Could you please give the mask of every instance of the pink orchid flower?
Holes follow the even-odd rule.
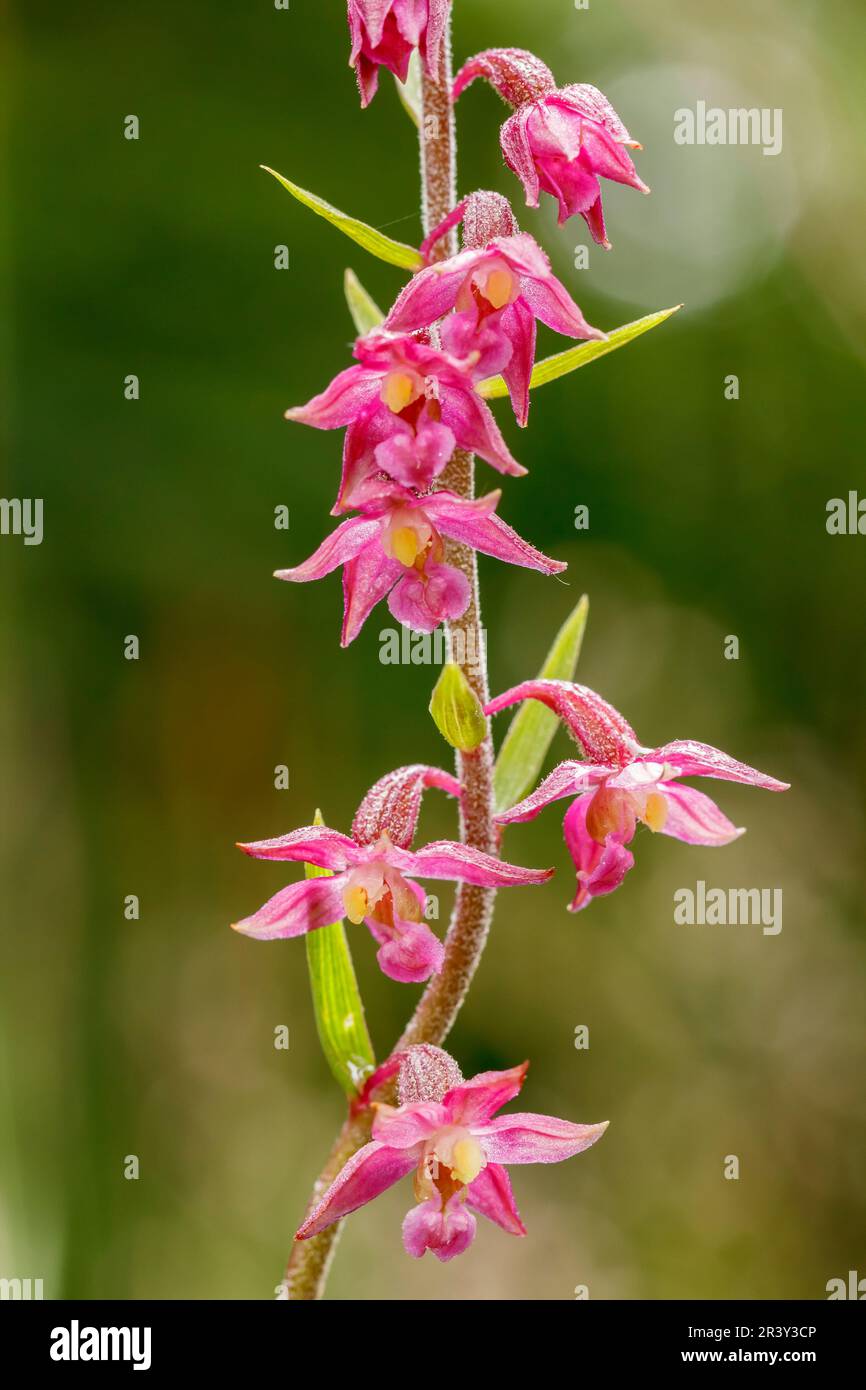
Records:
[[[348,16],[352,45],[350,65],[356,69],[362,107],[367,107],[377,92],[380,67],[385,66],[402,81],[406,81],[412,52],[418,48],[428,77],[436,78],[450,0],[348,0]]]
[[[432,632],[443,621],[461,618],[470,600],[470,583],[462,571],[444,562],[444,537],[504,561],[552,575],[568,567],[536,550],[495,514],[500,491],[470,501],[444,489],[419,498],[402,488],[394,494],[371,502],[360,516],[343,521],[308,560],[295,568],[277,571],[276,578],[293,582],[315,581],[343,565],[344,609],[341,645],[348,646],[357,636],[374,606],[387,596],[388,606],[396,620],[415,631]]]
[[[577,891],[569,910],[580,911],[594,898],[615,891],[635,862],[628,848],[639,821],[652,830],[694,845],[722,846],[746,832],[735,827],[707,795],[676,780],[681,777],[702,776],[737,782],[773,791],[784,791],[790,786],[736,760],[712,746],[691,740],[676,740],[656,749],[642,747],[623,716],[588,687],[554,680],[530,680],[504,693],[485,707],[488,716],[525,699],[536,699],[556,713],[580,746],[587,761],[564,761],[524,800],[496,818],[501,825],[532,820],[554,800],[571,796],[576,798],[565,815],[564,837],[577,871]]]
[[[464,1083],[456,1063],[438,1048],[420,1047],[408,1050],[409,1076],[427,1073],[435,1082],[407,1088],[404,1083],[405,1063],[400,1072],[400,1100],[413,1093],[421,1097],[397,1107],[377,1105],[370,1142],[358,1151],[348,1162],[297,1232],[296,1239],[307,1239],[361,1207],[413,1172],[416,1203],[402,1223],[403,1243],[408,1254],[419,1259],[429,1249],[443,1263],[464,1252],[475,1238],[476,1212],[515,1236],[527,1234],[515,1203],[505,1164],[558,1163],[587,1149],[601,1137],[608,1124],[581,1125],[550,1116],[529,1113],[495,1114],[519,1094],[529,1063],[504,1071],[484,1072]]]
[[[455,100],[477,77],[484,77],[515,110],[501,128],[501,143],[505,161],[523,183],[528,206],[537,207],[541,190],[558,200],[560,226],[577,213],[583,216],[595,241],[609,250],[603,214],[599,175],[646,193],[650,191],[637,172],[626,148],[642,148],[632,138],[607,98],[590,84],[574,84],[558,89],[552,74],[543,62],[527,51],[518,49],[493,49],[471,58],[457,75],[452,92]]]
[[[367,481],[381,473],[404,486],[425,492],[445,467],[458,446],[480,456],[502,473],[518,476],[527,472],[511,455],[488,406],[474,388],[472,371],[477,359],[458,360],[411,336],[378,332],[357,340],[354,351],[359,363],[341,372],[323,392],[305,405],[286,411],[286,418],[326,430],[346,427],[342,481],[333,515],[364,503]]]
[[[350,837],[323,826],[307,826],[277,838],[238,846],[249,856],[260,859],[309,863],[331,872],[329,876],[306,879],[283,888],[253,915],[233,925],[235,930],[260,940],[296,937],[346,917],[355,924],[365,923],[379,944],[378,962],[385,975],[402,982],[422,982],[441,970],[445,949],[423,920],[427,896],[412,877],[452,880],[488,887],[543,883],[554,871],[531,870],[506,863],[466,845],[449,841],[435,841],[414,852],[410,850],[425,787],[435,787],[460,797],[462,786],[446,772],[419,764],[397,769],[375,784],[357,810]]]
[[[536,320],[570,338],[604,340],[605,334],[590,326],[564,286],[552,273],[549,260],[532,235],[519,233],[507,201],[494,193],[476,193],[462,207],[484,200],[486,222],[503,226],[503,233],[485,238],[485,244],[434,263],[419,271],[401,293],[382,326],[389,331],[410,332],[428,328],[447,314],[440,332],[445,351],[460,359],[478,353],[474,374],[479,380],[501,372],[508,386],[518,423],[524,427],[528,419],[530,379],[535,360]],[[435,231],[428,242],[436,240]]]

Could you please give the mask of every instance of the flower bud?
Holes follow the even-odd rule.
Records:
[[[480,701],[471,688],[462,669],[455,662],[449,662],[443,668],[433,692],[429,708],[434,721],[442,736],[453,747],[463,752],[473,752],[484,740],[487,735],[487,723]]]

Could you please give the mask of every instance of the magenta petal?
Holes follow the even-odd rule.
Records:
[[[300,828],[283,836],[256,842],[241,843],[238,847],[251,857],[268,860],[306,862],[340,873],[358,859],[358,848],[355,840],[327,827],[314,825]]]
[[[555,870],[533,870],[510,864],[467,845],[449,841],[435,841],[414,852],[394,849],[388,853],[388,862],[401,871],[413,877],[454,880],[481,886],[514,886],[545,883]]]
[[[610,765],[596,765],[575,761],[564,761],[546,777],[535,791],[507,811],[494,817],[499,824],[507,824],[530,821],[556,800],[592,789],[612,771]]]
[[[593,691],[582,685],[554,680],[537,679],[524,682],[498,696],[486,706],[485,712],[490,715],[523,700],[533,698],[546,705],[563,721],[588,758],[594,762],[623,766],[633,759],[639,748],[635,733],[621,714]]]
[[[428,0],[428,18],[426,28],[420,39],[420,50],[426,73],[433,80],[438,72],[441,47],[445,32],[450,8],[451,0]],[[411,4],[414,0],[407,0]]]
[[[534,364],[537,334],[535,315],[528,298],[524,294],[502,311],[501,328],[511,343],[512,351],[509,360],[502,368],[502,375],[508,387],[516,419],[522,427],[526,425],[529,411],[529,397],[531,376]],[[532,282],[525,282],[526,289]]]
[[[691,740],[675,740],[653,751],[647,751],[645,756],[652,760],[673,765],[675,776],[690,776],[699,775],[737,782],[773,791],[789,790],[790,784],[778,780],[734,759],[722,751],[707,744]]]
[[[475,1131],[490,1161],[505,1164],[551,1163],[565,1160],[588,1148],[600,1138],[608,1126],[608,1122],[591,1125],[576,1124],[556,1117],[530,1113],[515,1113],[495,1118],[482,1128]]]
[[[355,558],[364,548],[372,543],[378,546],[379,522],[361,517],[355,517],[342,522],[330,536],[326,538],[313,555],[297,567],[276,571],[274,578],[292,582],[309,582],[323,577]]]
[[[449,1123],[448,1116],[443,1104],[432,1102],[422,1102],[396,1108],[382,1104],[376,1107],[372,1130],[373,1139],[394,1149],[405,1149],[422,1144],[438,1130]]]
[[[452,775],[440,769],[424,765],[410,765],[399,768],[380,779],[367,793],[360,804],[353,820],[352,831],[353,840],[359,845],[373,844],[386,830],[394,845],[406,849],[411,845],[417,825],[424,789],[436,788],[456,797],[462,796],[462,785]]]
[[[413,569],[403,569],[402,575],[390,593],[388,605],[397,621],[415,631],[431,633],[444,621],[457,619],[464,614],[471,598],[471,589],[467,577],[459,570],[449,565],[437,564],[428,560],[422,574]]]
[[[528,106],[515,112],[502,126],[500,132],[500,143],[506,164],[517,176],[523,185],[526,196],[526,206],[538,208],[541,188],[539,175],[529,137],[529,121],[532,107]]]
[[[498,1164],[491,1162],[468,1187],[466,1197],[467,1205],[509,1233],[518,1236],[523,1236],[527,1233],[515,1204],[509,1177],[505,1168]]]
[[[532,546],[496,515],[494,509],[501,495],[497,492],[480,499],[464,499],[452,493],[438,492],[425,500],[424,511],[430,520],[442,534],[474,549],[508,563],[535,569],[547,575],[560,573],[568,567],[565,563],[553,560]]]
[[[344,618],[341,639],[341,646],[348,646],[358,635],[371,611],[385,596],[405,571],[403,566],[388,557],[378,540],[360,551],[356,557],[345,565],[343,573],[344,603]]]
[[[341,920],[344,914],[342,892],[345,882],[345,875],[304,880],[283,888],[252,916],[233,924],[233,929],[242,934],[261,940],[292,938]]]
[[[471,1128],[475,1125],[486,1123],[495,1113],[519,1094],[526,1076],[529,1062],[524,1063],[504,1071],[490,1071],[479,1074],[470,1080],[451,1089],[443,1098],[443,1104],[447,1109],[450,1123]]]
[[[605,340],[607,335],[587,323],[580,309],[560,282],[551,274],[542,279],[526,281],[523,288],[523,296],[536,317],[553,330],[565,336],[580,339]]]
[[[405,1251],[414,1258],[421,1258],[428,1249],[442,1262],[446,1262],[465,1251],[475,1238],[476,1220],[461,1202],[459,1196],[453,1196],[443,1210],[438,1197],[429,1200],[410,1210],[403,1222],[403,1238]]]
[[[387,939],[383,940],[377,953],[377,961],[383,974],[400,983],[422,983],[441,972],[444,961],[444,947],[442,943],[425,923],[396,920]],[[376,924],[375,934],[378,940],[382,933],[381,924]],[[367,926],[374,927],[373,919],[367,919]]]
[[[579,797],[567,811],[564,821],[564,838],[577,872],[577,891],[569,909],[575,912],[585,908],[594,897],[606,895],[618,888],[634,863],[633,855],[622,842],[622,837],[607,836],[603,845],[596,842],[586,829],[586,815],[593,797],[587,795]]]
[[[374,1141],[359,1149],[348,1161],[321,1200],[306,1218],[296,1234],[296,1239],[307,1239],[375,1198],[392,1186],[416,1166],[419,1155],[412,1150],[391,1148]]]
[[[381,388],[381,374],[356,364],[346,369],[336,377],[322,393],[313,398],[307,404],[285,411],[285,418],[325,430],[345,427],[367,406],[378,398]]]
[[[613,139],[623,144],[631,145],[635,144],[620,117],[606,96],[598,89],[590,84],[571,84],[558,90],[558,98],[566,100],[579,114],[603,127]]]
[[[676,838],[687,843],[714,846],[721,846],[732,842],[745,833],[744,829],[735,827],[710,797],[694,788],[672,782],[660,785],[659,790],[664,796],[667,809],[665,824],[660,829],[660,833]]]
[[[478,394],[473,389],[458,389],[450,385],[440,384],[439,395],[443,424],[450,428],[459,446],[478,455],[500,472],[513,476],[522,476],[528,471],[513,458],[492,413]]]
[[[454,307],[461,286],[478,261],[484,261],[486,253],[482,250],[469,250],[418,271],[400,293],[382,326],[386,331],[411,332],[432,325]]]

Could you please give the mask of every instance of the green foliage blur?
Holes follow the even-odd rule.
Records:
[[[349,651],[339,651],[340,581],[294,588],[269,576],[308,555],[329,527],[341,441],[281,420],[348,363],[352,329],[341,287],[347,265],[384,307],[403,281],[301,207],[257,166],[267,164],[405,242],[419,239],[416,136],[389,79],[363,115],[347,64],[344,5],[316,0],[68,5],[32,0],[6,8],[1,235],[3,496],[44,498],[44,543],[1,536],[0,755],[2,762],[2,959],[0,983],[0,1276],[44,1278],[46,1297],[270,1298],[344,1105],[316,1042],[302,942],[258,944],[228,930],[287,880],[285,869],[245,859],[233,845],[309,823],[317,806],[342,830],[367,786],[397,764],[451,759],[427,712],[435,668],[379,664],[384,607]],[[827,534],[826,502],[866,488],[863,464],[864,10],[855,0],[732,0],[725,7],[645,0],[454,1],[456,58],[504,43],[535,49],[562,80],[603,87],[645,149],[635,157],[653,197],[606,185],[610,254],[592,246],[582,221],[557,229],[551,207],[529,212],[497,149],[502,105],[479,83],[459,103],[461,193],[483,185],[507,193],[591,321],[606,329],[682,300],[684,310],[640,341],[535,394],[525,434],[499,401],[496,414],[529,477],[506,482],[502,512],[528,539],[571,565],[562,582],[481,562],[493,690],[536,672],[554,632],[585,589],[592,603],[579,675],[622,709],[647,744],[699,737],[794,783],[786,796],[704,783],[747,836],[725,850],[702,850],[641,832],[629,881],[576,919],[564,911],[574,886],[556,809],[505,836],[510,858],[560,870],[548,886],[501,895],[490,946],[451,1045],[466,1074],[532,1058],[523,1107],[611,1125],[601,1144],[568,1164],[513,1173],[528,1240],[485,1227],[469,1255],[447,1266],[404,1256],[398,1227],[412,1197],[407,1183],[350,1220],[328,1290],[334,1299],[570,1299],[585,1284],[592,1298],[824,1298],[827,1280],[864,1265],[863,613],[865,537]],[[697,103],[782,109],[784,149],[678,147],[673,112]],[[674,925],[673,893],[696,884],[783,889],[784,929]],[[376,1052],[386,1055],[418,993],[381,977],[367,932],[349,929]],[[453,806],[430,793],[421,826],[425,838],[454,834]],[[126,375],[140,376],[140,400],[124,399]],[[140,660],[123,659],[127,635],[140,637]],[[726,1155],[740,1158],[740,1180],[724,1179]],[[140,139],[123,138],[126,115],[139,116]],[[290,508],[290,530],[274,529],[276,507]],[[127,896],[140,897],[140,919],[124,918]]]

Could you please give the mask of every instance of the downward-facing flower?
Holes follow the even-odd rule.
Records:
[[[527,471],[511,456],[491,411],[474,388],[472,372],[478,358],[456,359],[409,335],[378,332],[357,340],[354,351],[358,363],[339,374],[325,391],[305,405],[286,411],[286,418],[326,430],[346,427],[342,480],[334,514],[365,504],[368,480],[382,474],[405,486],[424,492],[445,467],[457,446],[478,455],[502,473],[518,476]]]
[[[343,521],[310,558],[295,568],[275,572],[278,579],[309,583],[343,566],[344,610],[341,644],[345,647],[355,639],[375,605],[387,596],[388,606],[397,621],[416,631],[431,632],[443,621],[461,618],[470,601],[470,584],[464,572],[444,562],[445,537],[509,563],[537,570],[551,576],[568,567],[536,550],[495,514],[500,495],[498,491],[470,501],[443,489],[419,498],[405,489],[392,489],[390,494],[371,501],[362,515]]]
[[[502,824],[532,820],[557,798],[575,797],[564,820],[565,841],[577,869],[577,891],[569,910],[578,911],[594,898],[611,892],[620,885],[635,860],[627,848],[639,824],[687,843],[714,846],[726,845],[742,834],[707,795],[677,780],[682,777],[705,776],[782,792],[790,786],[736,760],[712,746],[691,740],[677,740],[654,749],[642,747],[624,717],[586,686],[551,680],[532,680],[503,693],[485,708],[490,715],[527,698],[539,700],[558,715],[583,751],[586,761],[564,761],[524,800],[496,818]]]
[[[428,77],[435,78],[450,4],[450,0],[348,0],[348,16],[352,45],[350,65],[355,68],[363,107],[368,105],[377,92],[380,67],[385,66],[402,81],[406,81],[412,52],[418,48]]]
[[[549,260],[532,236],[519,232],[506,200],[494,193],[472,194],[466,205],[485,201],[484,219],[488,226],[500,223],[502,234],[486,237],[484,244],[430,265],[418,272],[401,293],[383,325],[394,332],[412,332],[429,327],[447,314],[441,327],[442,344],[448,353],[460,359],[477,352],[478,359],[474,374],[479,380],[501,372],[508,385],[518,423],[526,425],[529,407],[529,384],[535,358],[536,319],[565,336],[578,339],[603,339],[606,335],[589,325],[564,286],[552,273]]]
[[[490,888],[545,882],[554,871],[520,868],[458,842],[435,841],[414,852],[411,848],[424,787],[436,787],[460,797],[462,786],[445,771],[418,765],[398,769],[376,783],[358,807],[350,837],[324,826],[307,826],[277,838],[238,846],[254,858],[309,863],[329,871],[331,876],[306,879],[283,888],[255,914],[233,925],[238,932],[263,940],[296,937],[346,917],[353,923],[365,923],[379,944],[377,959],[384,974],[402,982],[421,982],[440,971],[445,949],[424,921],[426,895],[413,878],[452,880]]]
[[[529,1063],[504,1071],[483,1072],[465,1083],[455,1062],[438,1048],[411,1048],[401,1068],[399,1098],[419,1097],[396,1108],[378,1105],[372,1129],[372,1140],[351,1158],[298,1231],[296,1239],[307,1239],[380,1195],[409,1173],[414,1173],[415,1204],[403,1222],[403,1243],[408,1254],[419,1259],[429,1249],[441,1261],[447,1261],[469,1248],[476,1232],[476,1212],[515,1236],[526,1235],[504,1165],[559,1162],[581,1152],[600,1139],[608,1124],[581,1125],[550,1116],[530,1113],[496,1114],[519,1094]]]
[[[558,200],[560,226],[577,213],[583,216],[595,241],[608,249],[599,182],[601,176],[646,193],[650,191],[640,178],[626,149],[638,147],[607,98],[590,84],[574,84],[558,89],[552,74],[543,62],[527,51],[518,49],[493,49],[471,58],[456,76],[453,92],[455,100],[475,78],[484,77],[515,110],[501,128],[501,143],[505,161],[523,182],[528,206],[537,207],[541,190]]]

